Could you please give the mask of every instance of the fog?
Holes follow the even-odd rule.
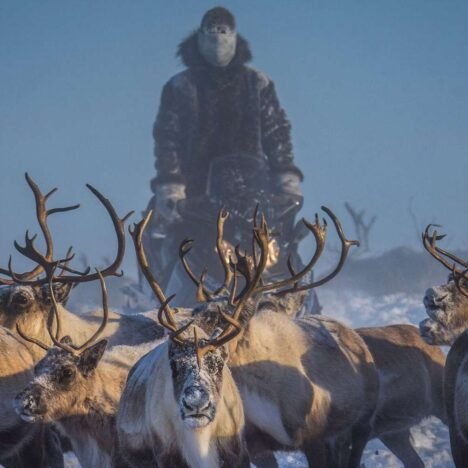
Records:
[[[468,3],[464,1],[408,1],[377,2],[368,0],[359,2],[317,1],[272,2],[226,1],[222,3],[236,14],[239,32],[249,40],[254,56],[253,64],[274,79],[282,105],[292,121],[296,163],[305,172],[303,216],[310,217],[323,203],[337,211],[348,230],[353,226],[343,206],[346,201],[378,218],[371,234],[371,252],[377,254],[401,245],[421,248],[415,232],[430,221],[442,224],[448,235],[445,245],[454,249],[467,247],[468,213],[466,186],[468,171]],[[0,191],[1,202],[0,262],[3,267],[13,251],[12,240],[22,238],[27,227],[36,232],[33,198],[22,176],[27,170],[45,192],[56,186],[61,189],[51,200],[51,207],[80,202],[80,212],[55,215],[51,223],[60,252],[71,244],[95,264],[112,255],[115,243],[111,224],[85,184],[92,183],[108,197],[122,216],[129,210],[137,210],[136,220],[150,198],[149,180],[154,175],[151,131],[163,84],[182,67],[175,57],[176,45],[197,26],[204,11],[215,4],[205,1],[122,1],[80,2],[3,0],[0,5]],[[134,258],[129,250],[126,261],[126,271],[134,271]],[[410,202],[417,221],[417,228],[409,213]],[[15,266],[23,262],[15,255]]]

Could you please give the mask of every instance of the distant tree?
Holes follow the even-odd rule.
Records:
[[[358,250],[359,254],[368,252],[370,250],[369,241],[369,236],[370,232],[376,221],[377,217],[374,215],[367,224],[364,220],[365,214],[365,210],[358,211],[352,207],[350,203],[345,202],[345,207],[351,217],[353,221],[357,240],[360,242],[360,249]]]

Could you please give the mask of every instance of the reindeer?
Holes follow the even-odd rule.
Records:
[[[412,445],[409,429],[426,417],[435,416],[446,423],[443,399],[443,371],[446,358],[440,348],[426,344],[419,334],[417,328],[410,325],[392,325],[384,327],[361,328],[355,330],[363,339],[375,360],[380,379],[380,388],[377,408],[372,425],[372,431],[368,438],[378,438],[401,460],[405,467],[425,466]],[[301,293],[284,296],[268,296],[263,299],[271,309],[291,317],[296,317],[301,306]],[[268,465],[272,466],[271,456]]]
[[[364,340],[374,358],[380,376],[380,389],[377,408],[372,425],[372,429],[369,439],[379,438],[402,463],[407,468],[424,467],[424,463],[412,445],[410,429],[427,417],[434,416],[446,423],[443,395],[443,376],[445,356],[439,347],[427,345],[422,339],[417,328],[413,326],[400,324],[381,327],[361,328],[355,330]]]
[[[466,409],[468,400],[468,278],[468,262],[458,257],[452,253],[438,246],[437,242],[443,239],[446,235],[438,235],[436,230],[430,233],[431,225],[428,225],[422,236],[423,245],[428,252],[451,272],[448,281],[445,285],[429,288],[426,292],[423,301],[429,317],[420,323],[420,332],[425,341],[433,345],[447,345],[451,346],[446,362],[444,380],[445,407],[448,421],[452,454],[456,467],[464,467],[468,458],[468,413]]]
[[[437,230],[430,234],[431,225],[428,225],[422,236],[423,245],[430,254],[450,271],[450,275],[446,284],[428,288],[423,299],[424,306],[429,317],[420,323],[420,330],[423,337],[429,344],[446,345],[451,346],[455,341],[468,327],[468,281],[465,276],[468,268],[468,262],[441,248],[437,245],[437,241],[442,240],[446,235],[438,235]]]
[[[241,399],[226,362],[228,357],[226,347],[242,330],[235,316],[249,298],[260,278],[255,278],[240,296],[232,317],[220,310],[218,312],[227,325],[218,329],[209,336],[199,327],[193,324],[193,319],[178,329],[175,317],[176,311],[168,305],[173,296],[167,300],[150,270],[142,243],[142,234],[152,212],[131,230],[139,264],[144,276],[161,304],[157,319],[170,333],[170,339],[142,358],[133,368],[122,396],[117,421],[120,446],[123,454],[132,467],[158,466],[212,468],[224,466],[246,468],[250,466],[244,438],[244,413]]]
[[[237,306],[230,318],[242,324],[242,329],[234,339],[229,342],[229,366],[242,397],[247,425],[247,440],[252,454],[261,448],[304,449],[310,466],[328,466],[327,443],[332,444],[338,436],[350,432],[353,445],[349,463],[350,468],[358,466],[370,429],[369,421],[374,411],[378,393],[378,378],[373,359],[363,341],[354,331],[334,320],[325,318],[293,320],[272,310],[268,304],[266,293],[275,290],[278,295],[302,291],[321,285],[333,278],[342,268],[350,248],[357,242],[346,240],[340,222],[331,211],[323,207],[331,218],[340,237],[342,248],[339,263],[333,272],[313,283],[303,286],[299,281],[312,269],[324,250],[326,231],[326,221],[322,226],[317,217],[315,224],[304,222],[315,237],[317,244],[315,253],[307,265],[289,279],[267,284],[262,277],[268,254],[269,235],[264,217],[260,226],[254,225],[253,247],[251,256],[235,248],[236,259],[229,261],[221,251],[223,226],[228,214],[222,210],[218,219],[218,252],[225,274],[224,283],[214,291],[209,291],[204,284],[205,271],[200,279],[190,269],[186,258],[193,241],[182,242],[179,253],[185,269],[197,288],[197,297],[201,303],[192,312],[197,324],[210,335],[224,322],[232,305],[242,302],[232,291],[236,289],[238,274],[244,278],[245,285],[243,291],[249,291],[249,298],[243,300],[242,307]],[[158,298],[163,306],[166,300],[159,287]],[[225,310],[224,315],[219,315],[219,308]]]
[[[95,333],[80,346],[75,346],[69,336],[61,336],[61,328],[60,311],[53,291],[53,276],[49,277],[49,287],[53,313],[57,324],[55,333],[52,329],[52,320],[48,321],[47,331],[53,344],[52,348],[38,339],[28,336],[19,328],[20,334],[27,340],[46,351],[46,355],[34,368],[34,376],[21,392],[16,395],[15,402],[16,411],[23,420],[34,423],[41,422],[54,423],[64,435],[68,437],[81,465],[85,468],[123,466],[116,441],[115,418],[120,397],[126,381],[129,370],[138,359],[157,345],[158,341],[137,346],[117,346],[106,352],[107,339],[97,341],[108,323],[109,315],[107,293],[103,277],[98,272],[102,290],[103,315],[101,324]]]
[[[49,467],[58,468],[63,467],[64,463],[60,443],[55,434],[46,424],[27,424],[15,413],[12,402],[17,389],[25,385],[32,376],[33,359],[27,347],[15,334],[0,326],[0,354],[2,358],[0,362],[0,379],[1,385],[0,412],[2,416],[0,420],[0,464],[6,467],[43,468]]]
[[[50,215],[77,209],[78,205],[50,209],[46,207],[48,199],[57,189],[43,195],[35,182],[26,173],[26,180],[35,197],[37,218],[45,241],[46,251],[43,255],[34,246],[35,238],[26,233],[24,246],[15,243],[16,250],[38,264],[30,271],[19,274],[13,272],[11,258],[7,269],[0,269],[0,274],[9,278],[0,278],[0,325],[15,333],[16,337],[30,353],[31,357],[29,361],[30,369],[45,355],[44,350],[31,344],[18,335],[16,329],[18,325],[27,335],[36,336],[49,345],[53,344],[47,332],[47,320],[50,315],[51,302],[49,288],[46,279],[37,277],[42,273],[61,264],[63,274],[53,282],[53,289],[56,300],[65,303],[72,287],[79,283],[96,279],[97,275],[87,275],[88,272],[77,272],[67,266],[72,257],[70,249],[64,261],[54,261],[53,256],[54,247],[52,237],[47,222]],[[110,337],[111,344],[151,342],[155,336],[162,336],[162,330],[149,316],[140,314],[132,317],[123,316],[109,311],[109,324],[104,334]],[[109,201],[102,194],[92,187],[88,187],[104,206],[112,221],[117,235],[117,253],[113,263],[103,270],[103,276],[116,275],[125,251],[125,235],[124,224],[127,217],[120,219]],[[65,332],[76,342],[84,341],[93,331],[93,323],[99,319],[97,311],[85,317],[74,315],[59,304],[60,314],[65,317]],[[17,356],[11,349],[12,356],[5,365],[5,373],[0,375],[0,401],[8,402],[13,391],[14,395],[24,387],[24,382],[19,381],[13,390],[14,379],[8,377],[22,372],[24,362],[20,360],[21,353],[17,352],[18,360],[18,372],[15,371],[14,363]],[[0,459],[4,460],[1,452],[10,453],[12,442],[10,434],[16,428],[8,426],[9,419],[5,417],[0,434]],[[32,453],[31,458],[37,457],[37,453],[24,451],[20,454],[23,464]],[[29,426],[24,434],[38,434],[42,437],[41,432]],[[21,448],[25,444],[18,431],[17,446]],[[34,437],[31,443],[43,444],[40,438]],[[8,340],[4,346],[0,342],[0,347],[8,348],[13,341]],[[8,446],[10,449],[1,450],[1,446]],[[33,466],[37,466],[37,458],[33,462]]]
[[[439,347],[427,345],[421,337],[417,328],[413,326],[400,324],[382,327],[360,328],[355,330],[364,341],[372,355],[379,373],[380,386],[376,411],[371,422],[372,428],[368,439],[379,438],[387,447],[403,464],[407,468],[424,467],[424,463],[412,445],[410,429],[427,417],[434,416],[446,423],[443,395],[443,377],[445,356]],[[269,300],[275,311],[292,317],[297,309],[294,302],[276,301],[270,296]],[[273,456],[267,455],[262,462],[271,467],[277,466]],[[345,449],[343,458],[347,457]],[[320,321],[320,316],[314,319]]]
[[[92,333],[95,322],[99,321],[99,312],[95,311],[82,317],[70,312],[64,306],[72,288],[82,283],[93,281],[99,279],[96,273],[89,274],[89,269],[83,273],[72,269],[67,265],[73,257],[70,248],[64,260],[53,260],[54,250],[53,240],[47,222],[50,215],[77,209],[80,205],[47,209],[46,205],[49,198],[56,190],[55,188],[44,196],[35,182],[26,173],[26,180],[35,197],[37,218],[46,243],[46,251],[43,255],[35,246],[36,236],[30,237],[26,231],[24,247],[15,242],[15,248],[23,255],[37,264],[33,270],[19,274],[13,271],[10,257],[8,269],[0,269],[0,274],[10,277],[0,279],[0,324],[15,332],[18,324],[27,335],[39,337],[43,341],[52,344],[47,333],[47,320],[51,306],[48,279],[37,277],[43,272],[54,267],[57,262],[62,266],[62,272],[54,281],[53,286],[55,296],[60,308],[60,312],[64,319],[65,332],[76,342],[82,341]],[[153,313],[129,315],[122,315],[109,310],[109,324],[105,331],[105,337],[109,338],[110,345],[123,344],[129,345],[152,341],[154,337],[163,335],[163,330],[155,322]],[[125,222],[132,212],[120,219],[110,201],[91,185],[86,185],[105,208],[112,222],[117,238],[117,251],[113,262],[102,271],[103,276],[120,276],[119,270],[125,251]],[[29,347],[36,361],[42,357],[44,353],[39,347]]]

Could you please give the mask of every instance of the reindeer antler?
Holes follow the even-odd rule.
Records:
[[[104,330],[108,322],[108,297],[106,285],[103,277],[100,271],[96,268],[96,274],[99,278],[102,294],[103,312],[103,316],[101,324],[94,334],[81,345],[68,344],[61,339],[62,330],[60,314],[53,287],[54,279],[54,269],[48,270],[48,284],[50,297],[52,305],[47,322],[47,331],[54,345],[66,351],[75,355],[80,354],[97,340]],[[40,347],[46,351],[50,349],[48,345],[36,338],[26,335],[17,322],[16,329],[19,335],[24,339]],[[52,329],[54,318],[56,326],[55,334]]]
[[[338,218],[329,208],[322,206],[322,210],[330,217],[341,242],[341,253],[338,263],[332,272],[317,281],[302,285],[300,284],[300,280],[313,268],[321,256],[324,250],[327,232],[327,223],[324,218],[322,225],[316,213],[314,225],[303,219],[305,226],[313,233],[316,243],[315,251],[310,261],[303,269],[298,272],[294,271],[290,257],[288,260],[288,268],[291,276],[287,279],[272,283],[266,284],[258,288],[258,292],[263,292],[276,290],[275,295],[283,295],[302,291],[318,287],[329,281],[337,275],[341,270],[347,258],[349,251],[352,246],[359,246],[359,241],[355,240],[348,240],[345,236],[342,226]],[[292,286],[289,288],[285,287]]]
[[[73,283],[73,284],[93,281],[107,276],[121,276],[122,274],[117,271],[121,264],[124,256],[125,248],[125,221],[133,214],[133,210],[122,218],[118,216],[110,201],[91,185],[87,184],[87,188],[92,192],[105,207],[112,221],[117,237],[117,252],[114,261],[100,273],[89,274],[89,268],[83,273],[68,267],[68,262],[74,258],[69,249],[66,258],[58,260],[52,260],[53,243],[49,232],[48,235],[48,250],[46,254],[42,254],[35,248],[34,243],[36,236],[30,237],[27,231],[25,237],[25,244],[23,247],[15,241],[14,245],[17,251],[26,257],[38,264],[38,269],[46,273],[45,278],[31,280],[22,278],[24,275],[14,273],[11,264],[11,257],[9,263],[8,275],[12,278],[14,283],[32,286],[39,286],[47,284],[58,266],[62,269],[62,274],[54,279],[55,282],[66,284]],[[46,212],[49,214],[61,211],[66,211],[74,209],[78,206],[64,208],[57,208]],[[46,200],[53,191],[43,198]],[[69,275],[64,274],[65,271],[73,274]]]
[[[359,246],[359,241],[347,239],[339,220],[329,208],[322,205],[322,209],[331,219],[341,242],[341,251],[338,263],[333,271],[324,277],[317,281],[306,284],[300,284],[301,280],[311,271],[318,261],[324,250],[327,232],[327,223],[325,219],[321,223],[317,214],[315,216],[315,223],[311,223],[304,219],[302,220],[307,229],[314,235],[316,245],[315,251],[312,257],[302,270],[295,272],[289,256],[287,264],[291,277],[275,282],[265,284],[261,276],[258,280],[255,293],[274,291],[277,296],[311,289],[322,285],[334,278],[341,270],[352,246]],[[267,227],[263,216],[261,229],[257,228],[257,221],[258,205],[253,218],[254,230],[255,235],[252,240],[252,255],[241,252],[239,247],[235,248],[237,270],[244,278],[247,285],[251,283],[253,276],[253,268],[257,267],[256,248],[259,244],[258,233]],[[191,248],[192,240],[182,242],[180,249],[180,257],[189,276],[197,286],[197,300],[202,301],[213,300],[216,296],[205,288],[203,279],[206,274],[205,269],[199,280],[186,265],[185,257]],[[223,232],[218,223],[218,252],[222,251],[219,247]],[[232,260],[228,266],[231,273],[229,282],[237,275],[233,273],[233,264]],[[231,291],[230,303],[236,303]],[[227,284],[226,279],[224,285],[216,291],[224,290]],[[268,232],[265,236],[269,243]],[[227,264],[223,263],[225,271]],[[245,287],[241,294],[245,293]],[[266,248],[268,253],[268,244]]]
[[[433,230],[432,235],[430,232],[431,228],[442,227],[439,225],[433,224],[429,224],[422,235],[422,242],[424,247],[430,254],[434,258],[445,267],[452,272],[456,286],[462,294],[468,297],[468,290],[463,283],[468,281],[468,262],[448,251],[437,246],[437,242],[446,237],[446,234],[439,235],[436,229]],[[447,258],[451,260],[454,263],[450,263]],[[461,268],[457,268],[457,264],[461,266]]]
[[[212,292],[207,289],[204,284],[204,279],[207,273],[207,270],[203,270],[200,279],[194,274],[187,262],[186,256],[192,248],[193,240],[189,239],[182,242],[179,248],[179,256],[185,270],[189,277],[197,287],[197,300],[201,302],[212,300],[220,294],[229,290],[229,287],[233,279],[233,273],[230,267],[229,262],[223,252],[224,232],[224,225],[230,214],[223,208],[218,212],[217,227],[216,249],[224,271],[224,281],[216,290]]]
[[[133,241],[137,257],[138,262],[143,274],[154,293],[160,302],[160,306],[158,314],[158,319],[162,326],[171,331],[173,338],[177,341],[179,341],[177,337],[181,332],[181,331],[177,329],[176,321],[174,317],[175,311],[169,306],[169,302],[176,296],[171,296],[167,299],[161,287],[154,277],[150,269],[143,245],[142,240],[143,233],[152,215],[151,209],[140,222],[135,223],[132,230],[129,226],[129,231]]]
[[[258,292],[258,286],[260,282],[267,263],[268,255],[269,238],[267,225],[264,216],[259,227],[255,226],[253,230],[253,253],[255,250],[255,244],[259,247],[260,253],[260,258],[256,266],[253,260],[247,263],[242,261],[243,265],[240,271],[245,280],[246,284],[236,301],[236,304],[232,315],[227,315],[218,305],[218,312],[227,323],[227,325],[218,336],[205,340],[202,345],[198,342],[195,328],[194,331],[195,346],[197,351],[197,358],[199,366],[204,355],[209,352],[213,351],[217,348],[226,344],[240,334],[242,330],[240,322],[240,316],[250,298]],[[236,288],[236,281],[238,262],[233,269],[234,284],[230,295],[230,299],[229,303],[232,304]],[[238,258],[248,259],[245,253],[241,258],[238,251]],[[255,269],[254,273],[251,268]]]
[[[27,173],[25,173],[25,179],[33,193],[35,199],[37,220],[44,237],[46,245],[46,252],[43,258],[50,262],[53,257],[53,240],[47,222],[50,215],[57,213],[70,211],[79,208],[79,204],[63,207],[48,209],[46,207],[48,199],[59,189],[55,188],[43,195],[39,187]],[[10,276],[11,280],[0,278],[0,284],[9,285],[25,280],[29,280],[36,277],[43,272],[43,267],[40,263],[31,271],[12,275],[11,266],[11,257],[8,269],[0,268],[0,274]],[[34,246],[34,242],[37,236],[29,237],[29,233],[26,231],[25,244],[34,256],[39,254]]]
[[[232,316],[218,308],[220,314],[228,324],[217,337],[199,341],[195,330],[194,333],[194,344],[197,350],[197,356],[200,363],[204,354],[227,343],[238,335],[242,328],[239,321],[240,314],[248,301],[256,291],[267,262],[268,248],[268,230],[264,217],[261,224],[253,230],[254,239],[260,250],[260,259],[252,276],[242,270],[242,274],[246,281],[246,286],[235,300],[237,285],[237,272],[238,264],[231,269],[229,265],[229,274],[225,273],[225,282],[222,287],[226,287],[227,282],[226,278],[230,278],[233,286],[230,296],[230,304],[235,304]],[[134,243],[139,265],[150,286],[161,304],[158,313],[158,319],[161,325],[171,332],[170,338],[180,344],[189,343],[188,339],[182,338],[182,334],[192,325],[193,320],[178,329],[174,316],[176,312],[168,306],[174,295],[166,298],[159,284],[151,273],[142,243],[142,234],[152,214],[151,210],[144,219],[134,225],[130,232]],[[223,212],[219,218],[221,226],[228,214]],[[218,225],[218,239],[222,238],[222,231]],[[200,289],[204,286],[201,281]]]

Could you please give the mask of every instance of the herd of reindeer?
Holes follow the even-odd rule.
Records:
[[[342,251],[332,272],[312,282],[308,273],[315,267],[326,247],[327,221],[303,222],[315,239],[315,253],[298,272],[289,265],[289,276],[269,283],[266,275],[270,234],[264,216],[254,216],[251,247],[225,254],[224,226],[229,214],[222,209],[217,220],[216,243],[213,247],[221,264],[218,288],[211,290],[189,264],[190,240],[180,245],[179,256],[185,270],[197,288],[197,305],[192,308],[173,307],[149,267],[141,237],[152,213],[129,229],[141,273],[161,305],[158,310],[123,315],[109,309],[105,278],[118,275],[125,251],[125,225],[129,215],[120,219],[110,201],[88,184],[110,217],[118,240],[115,258],[103,269],[80,271],[72,266],[71,248],[63,258],[55,258],[48,217],[77,207],[47,208],[49,198],[56,189],[44,195],[29,175],[25,177],[35,197],[37,219],[45,242],[43,252],[35,243],[36,236],[25,235],[24,245],[15,242],[15,249],[33,263],[29,272],[15,272],[12,260],[0,272],[0,463],[6,467],[64,467],[64,452],[72,449],[82,467],[194,467],[198,468],[266,466],[278,466],[273,453],[277,450],[301,450],[311,467],[359,467],[366,442],[377,437],[408,468],[425,466],[412,444],[410,429],[426,417],[435,416],[449,426],[451,447],[456,467],[468,466],[468,333],[468,263],[440,247],[441,236],[429,225],[421,238],[427,251],[451,271],[447,284],[427,289],[424,302],[428,316],[418,328],[406,324],[354,329],[321,315],[296,316],[308,291],[333,279],[343,267],[350,249],[358,242],[346,238],[339,220],[330,209],[323,207],[339,237]],[[65,307],[74,286],[91,281],[100,282],[103,308],[87,314],[76,314]],[[447,359],[438,345],[451,346]]]

